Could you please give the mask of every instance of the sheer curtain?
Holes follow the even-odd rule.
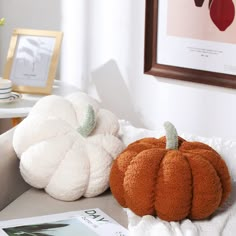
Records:
[[[87,66],[88,62],[88,52],[87,54],[89,44],[88,40],[89,20],[89,13],[88,8],[89,4],[89,0],[61,0],[61,28],[64,33],[63,43],[61,51],[60,74],[60,79],[65,82],[72,84],[84,90],[86,84],[86,80],[88,72]]]

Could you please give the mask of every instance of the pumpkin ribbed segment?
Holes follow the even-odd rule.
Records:
[[[158,172],[160,164],[167,151],[163,149],[161,150],[156,148],[154,149],[145,150],[133,158],[125,174],[123,186],[124,188],[124,193],[127,206],[134,212],[139,215],[151,215],[155,214],[155,210],[154,206],[155,200],[155,189]],[[150,176],[149,173],[153,173]]]
[[[220,179],[222,187],[222,196],[221,200],[220,205],[228,198],[229,194],[231,191],[231,181],[228,169],[225,162],[217,152],[209,146],[203,143],[197,142],[185,142],[180,146],[179,150],[184,150],[185,152],[188,151],[193,154],[197,154],[201,156],[201,158],[207,159],[212,165],[216,171]]]
[[[110,187],[112,190],[113,195],[114,195],[121,206],[126,208],[127,207],[126,202],[124,195],[124,191],[123,184],[126,171],[134,155],[138,153],[130,151],[129,152],[125,152],[116,159],[113,164],[111,169],[110,178]]]
[[[126,171],[132,160],[136,155],[144,150],[151,149],[149,148],[155,147],[155,145],[151,143],[151,144],[145,139],[144,143],[140,140],[129,145],[119,156],[114,162],[111,169],[110,178],[110,186],[112,186],[112,191],[115,196],[117,196],[117,200],[122,207],[127,207],[126,201],[124,197],[124,191],[123,184]],[[151,139],[147,139],[151,141],[153,140]],[[166,144],[162,144],[163,147]]]
[[[192,176],[190,167],[188,162],[183,156],[181,152],[177,151],[169,151],[164,157],[159,170],[156,186],[155,206],[158,216],[163,219],[169,221],[182,219],[188,216],[189,212],[191,208],[192,192]]]
[[[193,185],[193,192],[192,205],[191,210],[189,214],[189,218],[194,219],[203,219],[207,217],[213,213],[218,207],[220,203],[222,194],[221,182],[214,168],[211,163],[206,160],[198,155],[193,156],[190,154],[184,154],[188,159],[191,168],[193,180],[192,187]]]

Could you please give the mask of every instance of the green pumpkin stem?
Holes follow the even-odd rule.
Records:
[[[166,132],[166,149],[176,149],[177,151],[178,147],[178,134],[176,130],[176,129],[173,124],[167,121],[167,122],[164,123],[164,127]]]
[[[95,113],[93,107],[90,105],[89,104],[85,115],[85,119],[83,120],[81,125],[77,129],[78,132],[84,137],[88,137],[91,132],[92,132],[96,125]]]

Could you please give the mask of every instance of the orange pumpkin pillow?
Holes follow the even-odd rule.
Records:
[[[165,123],[166,136],[158,139],[154,138],[144,138],[130,144],[117,158],[113,164],[110,175],[110,187],[114,196],[121,205],[126,208],[130,208],[134,213],[140,216],[147,215],[156,215],[164,220],[171,221],[177,221],[185,218],[196,219],[203,219],[209,216],[226,200],[230,193],[231,189],[231,180],[228,169],[224,161],[216,151],[206,144],[199,142],[189,142],[178,136],[175,127],[169,122]]]

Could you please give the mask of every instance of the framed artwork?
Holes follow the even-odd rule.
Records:
[[[144,69],[144,73],[162,77],[213,85],[231,88],[236,88],[236,21],[235,12],[236,0],[168,0],[146,0],[145,35]]]
[[[13,91],[25,93],[50,94],[52,89],[54,79],[55,79],[57,65],[58,63],[60,50],[63,34],[62,32],[54,31],[37,30],[27,29],[14,29],[11,39],[7,57],[7,60],[4,72],[4,78],[12,81],[13,88],[12,86]]]

